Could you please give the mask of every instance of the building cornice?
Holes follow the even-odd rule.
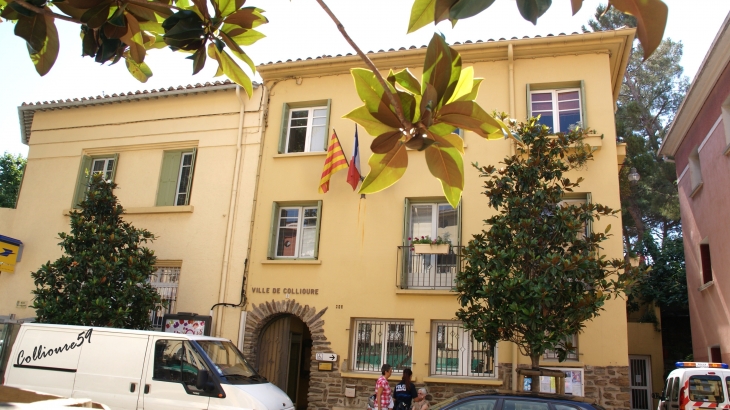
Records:
[[[725,68],[730,60],[730,14],[728,14],[703,61],[689,89],[685,98],[680,106],[667,134],[658,151],[659,155],[674,157],[694,121]]]
[[[459,44],[451,45],[461,54],[463,63],[507,60],[509,44],[513,47],[515,60],[570,55],[605,53],[609,56],[614,103],[617,99],[630,54],[636,29],[625,28],[620,30],[589,33],[517,39]],[[357,55],[326,57],[302,60],[272,63],[258,66],[257,70],[264,81],[275,81],[294,78],[346,74],[353,68],[366,66]],[[426,51],[426,47],[376,52],[367,55],[379,69],[398,69],[422,66]]]

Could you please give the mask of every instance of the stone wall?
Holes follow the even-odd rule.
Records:
[[[585,382],[584,387],[584,393],[586,397],[596,398],[597,402],[608,410],[626,410],[630,409],[630,395],[629,366],[613,366],[603,367],[586,365],[584,371]]]

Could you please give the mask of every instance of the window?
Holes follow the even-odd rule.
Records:
[[[359,319],[354,322],[355,331],[352,364],[355,371],[380,372],[382,364],[389,363],[397,373],[408,367],[412,367],[413,327],[412,321],[394,320],[369,320]]]
[[[573,349],[567,353],[566,360],[578,360],[578,338],[576,334],[565,337],[563,342],[566,349],[569,347]],[[558,360],[559,358],[557,352],[553,350],[546,350],[543,355],[543,359],[548,360]]]
[[[405,199],[405,220],[403,244],[403,261],[401,283],[401,288],[442,289],[453,289],[456,274],[460,267],[460,260],[458,248],[454,248],[460,246],[460,229],[461,205],[455,209],[445,201],[426,202],[415,199]],[[410,245],[411,239],[419,238],[426,235],[432,239],[441,238],[450,241],[452,247],[448,254],[416,254]]]
[[[720,346],[715,346],[710,348],[710,358],[711,362],[718,363],[722,363],[721,350]]]
[[[579,206],[583,205],[585,203],[592,203],[592,193],[587,193],[585,194],[574,194],[566,195],[562,201],[557,205],[562,206],[568,206],[572,205]],[[588,221],[584,226],[583,230],[578,234],[578,238],[581,239],[586,236],[592,233],[593,230],[592,221]]]
[[[296,204],[274,203],[272,214],[271,239],[269,251],[269,259],[286,258],[316,259],[318,255],[319,232],[321,215],[322,201],[303,204]]]
[[[174,266],[156,266],[156,270],[152,274],[150,278],[150,284],[159,293],[163,303],[168,306],[163,308],[163,305],[158,306],[154,311],[150,312],[151,323],[154,330],[162,330],[164,325],[163,320],[165,314],[172,314],[176,313],[176,300],[181,268],[178,263]]]
[[[503,410],[549,410],[549,405],[547,402],[535,401],[534,400],[506,399],[503,404]]]
[[[82,156],[74,194],[72,207],[76,208],[85,198],[91,176],[96,173],[102,173],[106,181],[113,182],[118,161],[118,154],[112,154],[103,156]]]
[[[156,206],[183,206],[189,204],[192,183],[197,149],[182,151],[164,151],[156,201]]]
[[[690,401],[698,401],[712,403],[722,403],[724,399],[722,380],[719,376],[713,375],[694,375],[689,377],[689,397]]]
[[[330,100],[293,103],[285,103],[282,114],[282,127],[278,153],[325,152],[327,147],[327,138],[329,123]]]
[[[489,398],[476,398],[478,399],[467,400],[463,401],[452,407],[450,410],[494,410],[496,405],[497,399]]]
[[[197,377],[199,370],[207,370],[201,357],[192,347],[189,342],[183,340],[167,339],[162,340],[157,340],[155,344],[155,350],[153,380],[168,382],[183,383],[187,389],[196,390],[195,386]]]
[[[577,125],[586,128],[587,118],[585,107],[585,94],[583,81],[540,84],[527,84],[527,109],[528,117],[541,115],[539,122],[551,128],[555,132],[568,132],[571,127]]]
[[[690,153],[688,158],[689,164],[688,164],[691,181],[691,191],[690,196],[694,196],[703,183],[702,179],[701,170],[700,158],[699,156],[698,147],[695,147]]]
[[[490,346],[485,342],[479,342],[471,336],[471,332],[465,330],[461,322],[449,321],[435,321],[432,325],[432,343],[431,375],[479,377],[495,377],[496,347]]]
[[[712,272],[712,268],[709,243],[701,243],[700,246],[701,266],[701,270],[702,274],[703,284],[710,283],[713,279]]]
[[[583,389],[583,369],[577,368],[557,368],[553,367],[547,369],[563,371],[565,373],[564,382],[564,393],[567,395],[580,396],[584,396]],[[550,376],[540,376],[539,378],[541,383],[540,390],[541,392],[552,393],[556,393],[555,382],[556,379]],[[556,410],[576,410],[571,408],[566,408],[560,409],[556,408]]]

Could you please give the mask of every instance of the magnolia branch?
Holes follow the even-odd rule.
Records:
[[[345,39],[356,52],[360,58],[364,61],[374,74],[382,86],[386,95],[387,95],[396,112],[395,113],[401,123],[404,127],[404,132],[407,132],[413,128],[413,124],[408,120],[406,119],[401,106],[397,101],[381,74],[374,64],[362,51],[349,36],[346,32],[342,24],[323,1],[324,0],[316,0],[319,5],[321,6],[334,22]]]
[[[71,17],[55,13],[49,9],[44,7],[40,8],[29,3],[23,0],[12,0],[9,2],[14,2],[25,8],[38,14],[48,15],[61,20],[72,22],[78,24],[82,24],[81,22]]]
[[[148,6],[150,2],[142,0],[141,1],[133,0],[126,0],[125,3],[136,5],[142,7],[148,7]],[[154,2],[154,5],[164,7],[173,10],[179,11],[184,10],[170,4],[167,4],[163,2]]]

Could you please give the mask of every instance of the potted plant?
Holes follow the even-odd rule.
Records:
[[[411,243],[411,247],[415,254],[449,254],[451,243],[447,232],[443,236],[439,236],[433,240],[430,236],[424,236],[412,238],[408,238]]]

